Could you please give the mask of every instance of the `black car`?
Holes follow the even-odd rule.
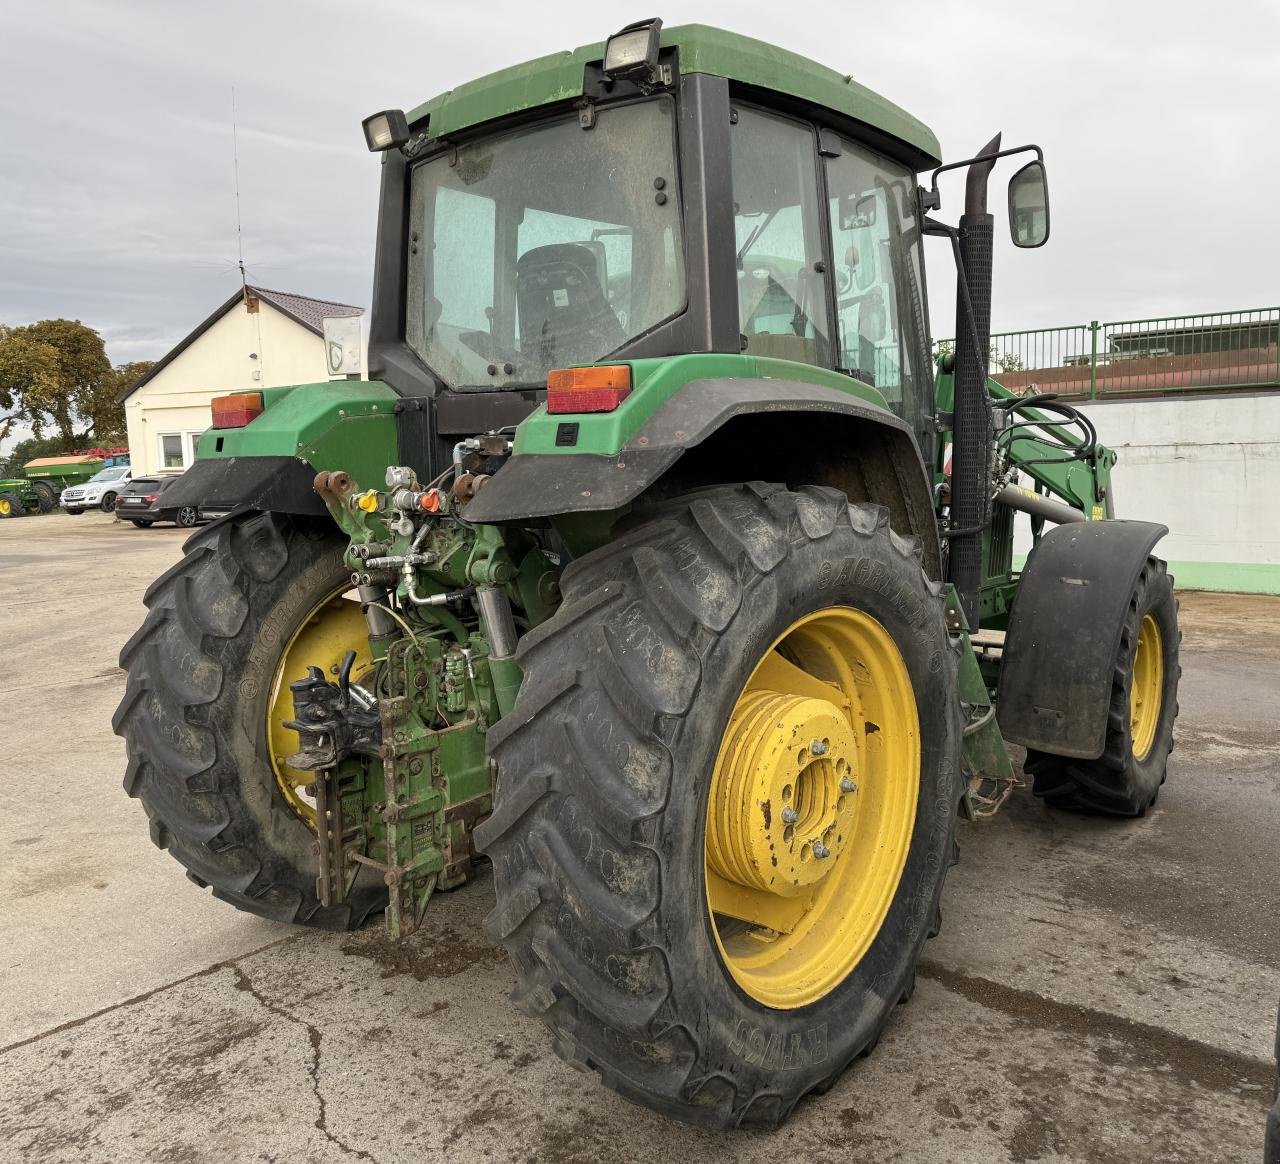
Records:
[[[147,527],[159,521],[170,521],[181,527],[188,528],[199,524],[203,519],[196,507],[190,505],[166,506],[162,495],[173,483],[181,478],[181,473],[171,476],[134,478],[117,499],[115,509],[119,519],[131,521],[137,527]]]

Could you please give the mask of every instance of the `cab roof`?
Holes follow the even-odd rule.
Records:
[[[924,124],[894,104],[847,76],[799,55],[758,40],[708,26],[693,24],[662,29],[661,47],[679,49],[679,69],[683,75],[701,73],[776,92],[837,112],[869,125],[909,145],[919,156],[918,170],[940,163],[940,146],[934,134]],[[581,96],[585,65],[603,59],[605,42],[545,56],[473,80],[435,97],[408,113],[410,124],[427,119],[429,136],[437,138],[513,113]]]

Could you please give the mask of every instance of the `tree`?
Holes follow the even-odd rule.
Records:
[[[65,447],[123,441],[125,427],[123,407],[115,401],[122,390],[132,386],[151,366],[150,362],[128,363],[113,369],[106,355],[101,335],[79,321],[52,319],[17,328],[0,325],[0,439],[4,439],[17,424],[28,426],[37,438],[52,429]]]

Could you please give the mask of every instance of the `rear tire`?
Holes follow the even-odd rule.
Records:
[[[123,786],[128,794],[141,800],[150,820],[151,839],[186,867],[189,879],[242,910],[275,920],[334,930],[353,929],[386,904],[386,888],[374,871],[363,869],[345,903],[324,909],[316,896],[315,834],[283,798],[271,762],[266,718],[276,664],[297,629],[323,599],[350,578],[342,557],[347,543],[330,524],[270,513],[247,513],[202,530],[187,541],[183,558],[150,586],[144,598],[149,611],[143,625],[122,650],[120,663],[127,673],[126,693],[113,719],[113,730],[127,741],[128,765]]]
[[[183,506],[177,512],[175,516],[175,524],[182,528],[193,528],[199,524],[200,520],[198,510],[193,506]]]
[[[103,513],[108,513],[114,512],[117,494],[109,492],[102,497],[99,507]]]
[[[1167,760],[1173,746],[1174,723],[1178,712],[1177,691],[1180,674],[1177,602],[1164,561],[1151,557],[1141,571],[1125,617],[1112,676],[1112,689],[1103,755],[1092,761],[1028,750],[1025,771],[1034,777],[1034,792],[1057,808],[1127,817],[1141,817],[1155,801],[1166,778]],[[1131,696],[1143,622],[1149,617],[1158,628],[1161,663],[1160,705],[1149,746],[1135,751]]]
[[[34,481],[31,486],[38,496],[39,512],[48,513],[58,507],[58,494],[51,485],[44,481]]]
[[[940,927],[939,901],[947,869],[954,863],[961,727],[955,684],[956,652],[943,622],[942,588],[924,578],[915,544],[890,532],[886,509],[850,503],[837,491],[752,484],[689,493],[639,518],[611,544],[572,563],[562,579],[564,605],[520,644],[524,679],[516,707],[488,736],[499,771],[494,813],[476,835],[493,860],[497,901],[485,930],[508,949],[518,978],[512,1001],[551,1028],[555,1052],[633,1101],[685,1122],[717,1128],[778,1125],[806,1092],[825,1090],[856,1055],[870,1053],[898,1001],[909,996],[921,947]],[[785,1009],[764,1004],[738,984],[725,961],[708,905],[705,857],[709,789],[729,717],[756,662],[798,618],[849,607],[862,611],[892,636],[919,712],[919,793],[907,817],[904,864],[866,953],[819,997]]]
[[[17,493],[10,491],[2,491],[0,495],[0,519],[18,518],[24,516],[26,512],[22,499]]]

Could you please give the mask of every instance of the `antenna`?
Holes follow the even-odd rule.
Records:
[[[242,296],[247,307],[249,300],[246,272],[243,251],[243,245],[238,160],[238,138],[236,112],[235,87],[231,86],[231,93],[233,142],[233,166],[234,172],[238,265],[242,281]]]
[[[265,353],[263,349],[261,322],[257,300],[250,295],[244,258],[238,159],[238,132],[236,112],[235,87],[231,86],[233,146],[233,162],[235,194],[237,243],[238,257],[237,262],[242,284],[242,302],[247,312],[253,316],[258,350],[250,355],[250,359],[257,361],[257,366],[252,373],[252,379],[262,381],[265,364]]]

